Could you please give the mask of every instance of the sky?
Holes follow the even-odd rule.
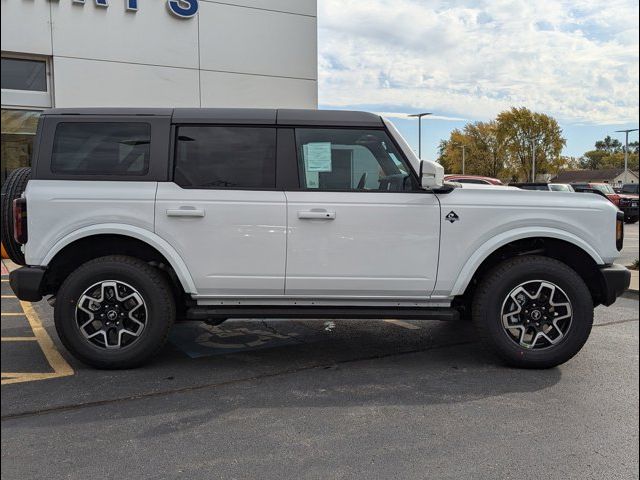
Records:
[[[422,158],[436,159],[439,140],[448,138],[450,131],[472,121],[486,121],[512,106],[521,106],[553,116],[561,124],[567,142],[563,155],[580,156],[607,134],[624,140],[624,134],[616,134],[615,130],[638,127],[639,107],[639,9],[637,0],[491,0],[445,1],[413,0],[318,0],[319,108],[356,109],[387,114],[417,152],[417,119],[406,119],[406,114],[426,111],[434,114],[423,119]],[[630,135],[630,142],[639,139],[636,132]]]

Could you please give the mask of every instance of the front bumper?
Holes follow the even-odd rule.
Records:
[[[625,220],[636,219],[638,219],[639,215],[639,208],[636,203],[636,206],[626,205],[622,205],[618,208],[624,212]]]
[[[600,268],[600,277],[602,296],[601,301],[603,305],[608,306],[614,303],[618,297],[627,290],[630,284],[631,274],[629,270],[622,265],[612,264]]]
[[[24,266],[10,272],[9,281],[11,287],[15,294],[20,300],[34,302],[41,300],[43,296],[42,291],[44,276],[46,271],[44,267],[32,267]]]

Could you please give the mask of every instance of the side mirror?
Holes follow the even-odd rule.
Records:
[[[435,162],[425,160],[421,160],[420,165],[420,173],[421,188],[429,190],[440,188],[444,185],[444,170],[443,166]]]

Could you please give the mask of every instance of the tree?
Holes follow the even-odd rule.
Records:
[[[624,147],[621,142],[608,136],[601,140],[595,142],[595,150],[591,150],[584,153],[579,162],[581,168],[587,169],[624,168]],[[629,142],[629,168],[633,170],[638,170],[638,142]]]
[[[613,139],[608,135],[603,139],[605,140],[596,141],[595,146],[596,150],[605,152],[608,154],[617,153],[623,151],[623,146],[621,142],[617,139]]]
[[[495,121],[488,122],[478,122],[467,124],[462,131],[457,129],[451,132],[449,140],[441,140],[439,148],[439,162],[444,166],[447,173],[462,173],[462,159],[463,155],[462,146],[465,146],[465,173],[494,177],[500,177],[504,172],[504,149],[498,137],[497,125]]]
[[[562,163],[560,156],[566,141],[562,135],[562,130],[555,119],[545,114],[533,112],[524,107],[519,108],[515,107],[498,115],[496,120],[499,140],[505,149],[508,163],[513,175],[521,179],[532,180],[533,160],[535,154],[536,168],[536,173],[557,173],[562,167]]]

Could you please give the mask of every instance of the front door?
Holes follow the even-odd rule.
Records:
[[[285,293],[290,296],[363,297],[387,298],[428,297],[434,289],[438,263],[440,206],[436,196],[418,188],[417,181],[406,160],[384,130],[301,128],[296,130],[296,138],[301,190],[287,191],[288,225],[286,284]]]
[[[275,190],[276,129],[272,127],[214,126],[185,125],[177,127],[174,182],[159,183],[156,199],[155,220],[156,233],[170,243],[183,258],[194,280],[199,296],[231,297],[276,296],[284,294],[285,257],[286,253],[286,202],[284,192]]]

